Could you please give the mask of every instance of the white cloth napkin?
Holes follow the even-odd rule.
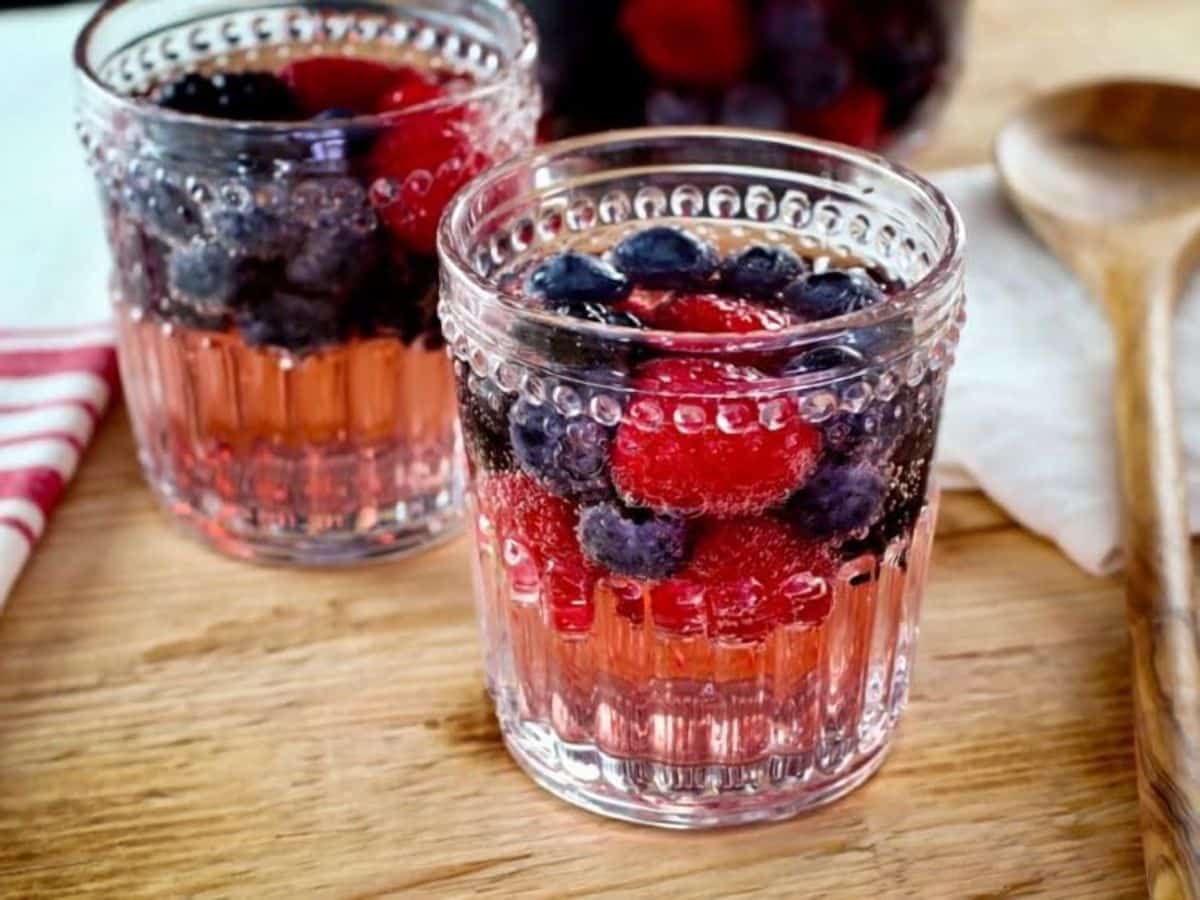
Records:
[[[1119,505],[1112,406],[1113,356],[1111,338],[1101,308],[1023,225],[1006,201],[991,166],[945,172],[934,178],[960,209],[967,225],[967,321],[955,368],[950,377],[937,466],[944,487],[979,487],[1025,527],[1053,540],[1076,563],[1093,574],[1110,573],[1121,566]],[[1176,381],[1189,478],[1192,530],[1200,533],[1200,283],[1195,281],[1177,310]]]
[[[5,77],[0,80],[0,121],[5,122],[5,138],[0,143],[0,192],[5,208],[0,220],[0,256],[4,261],[4,291],[0,303],[0,608],[43,531],[114,392],[116,376],[105,289],[108,262],[94,184],[74,135],[71,45],[92,4],[54,10],[0,14],[0,58],[6,61]]]

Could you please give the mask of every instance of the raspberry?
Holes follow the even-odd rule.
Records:
[[[632,504],[662,512],[734,515],[758,512],[780,502],[803,484],[816,463],[820,446],[820,431],[794,414],[773,431],[758,423],[757,401],[748,395],[765,376],[753,369],[706,359],[675,358],[654,360],[643,365],[634,376],[634,398],[613,442],[611,463],[613,480],[620,494]]]
[[[681,636],[702,635],[708,631],[708,617],[704,589],[693,582],[680,579],[672,579],[654,586],[650,594],[651,613],[656,628],[664,632]]]
[[[680,294],[657,306],[646,321],[651,327],[674,331],[706,333],[750,333],[764,331],[779,331],[793,322],[787,313],[778,310],[761,307],[741,299],[727,298],[712,294]]]
[[[302,110],[311,117],[332,108],[348,110],[356,114],[374,113],[380,96],[399,83],[405,82],[413,71],[373,61],[339,56],[318,56],[297,61],[289,64],[279,71],[279,77],[288,85]]]
[[[636,318],[641,322],[645,324],[653,320],[658,309],[671,301],[676,296],[672,291],[643,288],[635,288],[626,299],[616,304],[616,308]]]
[[[436,248],[436,230],[442,212],[457,190],[489,164],[486,156],[474,150],[464,132],[461,106],[449,109],[439,108],[404,116],[378,140],[369,157],[368,166],[373,178],[388,178],[402,187],[395,201],[381,208],[378,213],[385,225],[403,244],[415,251],[432,255]]]
[[[873,150],[881,143],[885,98],[877,90],[861,85],[853,85],[829,105],[817,110],[806,111],[796,122],[798,129],[818,135],[826,139]]]
[[[692,560],[675,579],[655,588],[650,602],[656,625],[665,630],[680,631],[682,626],[695,632],[700,614],[696,597],[702,595],[708,634],[711,638],[750,642],[762,640],[777,627],[800,623],[812,626],[823,622],[831,610],[835,563],[823,545],[806,541],[785,523],[766,518],[744,518],[706,522],[696,539]]]
[[[402,70],[402,75],[392,87],[378,98],[376,104],[376,111],[382,113],[404,109],[441,98],[446,94],[437,83],[416,70]]]
[[[667,80],[703,86],[719,86],[737,79],[751,62],[753,51],[752,25],[746,4],[739,0],[692,0],[683,4],[677,0],[628,0],[621,15],[620,24],[643,63],[656,74]]]
[[[591,627],[595,614],[592,593],[598,577],[597,569],[585,559],[577,540],[578,512],[573,504],[546,491],[532,477],[519,473],[508,472],[481,478],[478,490],[480,506],[495,525],[502,547],[511,541],[517,545],[515,549],[528,555],[540,577],[549,621],[556,630],[564,632],[587,632]]]

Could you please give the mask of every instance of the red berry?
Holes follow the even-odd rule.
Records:
[[[379,97],[410,71],[375,61],[339,56],[317,56],[290,63],[279,72],[279,77],[289,86],[302,110],[309,116],[334,108],[348,109],[361,114],[374,112]]]
[[[803,540],[788,524],[764,517],[708,521],[698,534],[690,563],[673,581],[655,588],[651,606],[657,616],[660,606],[666,611],[679,609],[669,598],[702,595],[709,637],[745,641],[759,641],[780,626],[799,623],[817,625],[824,621],[831,609],[832,585],[836,563],[823,545]],[[671,588],[664,599],[658,596],[661,588]]]
[[[635,287],[627,298],[616,305],[619,310],[633,315],[643,322],[648,324],[654,317],[660,307],[668,303],[675,296],[672,291]]]
[[[488,158],[472,146],[466,134],[463,106],[452,106],[413,113],[402,117],[380,138],[372,149],[368,165],[373,178],[387,178],[399,186],[398,196],[378,210],[381,220],[401,242],[414,251],[430,255],[435,251],[437,225],[446,205],[460,188],[489,164]]]
[[[666,358],[645,363],[634,375],[634,398],[612,444],[612,478],[620,493],[633,504],[663,512],[712,514],[726,516],[759,512],[782,501],[802,484],[816,465],[820,444],[819,430],[803,420],[787,399],[755,397],[754,390],[766,377],[754,369],[708,359]],[[761,423],[764,404],[774,405],[765,414],[771,428]]]
[[[382,113],[403,109],[445,97],[445,92],[442,87],[417,70],[407,69],[376,101],[376,111]]]
[[[519,566],[521,558],[527,556],[540,576],[548,616],[553,627],[563,632],[587,632],[591,627],[595,614],[592,594],[599,572],[583,556],[576,534],[578,515],[577,508],[564,499],[548,492],[533,479],[522,473],[501,473],[481,479],[478,490],[479,501],[483,511],[493,523],[507,564]]]
[[[830,105],[804,114],[796,123],[801,130],[812,133],[826,139],[872,150],[880,145],[885,107],[885,98],[878,90],[862,85],[854,85]]]
[[[651,611],[655,627],[662,631],[679,635],[704,635],[707,631],[708,616],[703,586],[689,580],[671,579],[656,585],[651,589]]]
[[[758,306],[743,299],[722,297],[714,294],[678,294],[653,309],[641,320],[651,327],[674,331],[706,333],[749,333],[763,331],[778,331],[793,323],[793,319],[784,311]]]
[[[692,85],[719,86],[736,80],[750,64],[753,52],[752,23],[747,4],[741,0],[627,0],[621,13],[620,24],[644,65],[661,78]]]

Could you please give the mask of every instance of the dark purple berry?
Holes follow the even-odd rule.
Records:
[[[851,336],[851,342],[865,357],[875,360],[887,357],[900,352],[910,345],[913,337],[914,326],[910,316],[900,316],[876,325],[867,326],[857,329]]]
[[[688,531],[686,521],[680,518],[656,515],[648,511],[626,508],[614,503],[606,503],[585,508],[580,514],[578,533],[582,550],[590,560],[614,573],[650,580],[661,580],[675,574],[685,562],[688,549]]]
[[[685,289],[697,287],[707,280],[717,268],[718,262],[716,252],[712,246],[679,229],[667,226],[659,226],[646,229],[622,240],[613,250],[613,257],[616,267],[635,283],[648,288]]]
[[[169,283],[172,291],[199,307],[213,311],[223,308],[233,296],[237,288],[236,263],[225,249],[213,243],[202,241],[195,241],[183,247],[171,250],[168,268]]]
[[[828,38],[826,16],[820,0],[766,0],[759,20],[763,46],[771,50],[785,52],[806,52],[825,44]]]
[[[854,347],[843,345],[827,345],[807,350],[792,358],[783,368],[780,374],[786,377],[797,377],[811,374],[831,372],[841,368],[862,366],[864,360],[862,354]]]
[[[866,276],[860,276],[839,270],[832,270],[819,274],[812,274],[795,282],[783,291],[781,302],[787,309],[809,322],[843,315],[871,307],[885,299],[883,291]]]
[[[222,207],[211,214],[211,224],[217,240],[231,252],[263,259],[286,255],[294,246],[299,236],[298,228],[288,217],[258,206],[252,206],[246,209]]]
[[[632,288],[625,276],[603,260],[588,254],[572,251],[567,251],[546,260],[531,273],[527,281],[527,291],[550,302],[584,303],[589,302],[615,302],[627,296]]]
[[[437,267],[434,258],[418,254],[405,255],[388,246],[386,237],[380,233],[376,238],[374,251],[367,251],[371,265],[355,286],[350,301],[350,318],[361,335],[370,336],[382,334],[397,336],[407,345],[421,340],[433,350],[441,339],[436,312],[437,300]]]
[[[549,490],[559,495],[586,502],[604,499],[612,493],[609,475],[609,451],[613,430],[584,415],[564,416],[549,403],[535,404],[522,396],[509,411],[510,438],[516,459],[522,469],[537,479]]]
[[[199,210],[184,190],[164,181],[152,180],[145,184],[131,184],[126,190],[126,201],[130,212],[144,223],[149,230],[162,238],[179,242],[188,241],[200,233],[202,226]]]
[[[489,472],[509,471],[515,465],[509,435],[508,413],[515,399],[490,378],[480,378],[463,361],[455,362],[457,388],[461,426],[468,457],[473,464]]]
[[[721,124],[743,127],[777,130],[786,129],[788,122],[788,112],[785,102],[771,86],[757,84],[736,85],[726,92],[721,100],[719,120]]]
[[[599,302],[586,302],[584,303],[568,303],[558,304],[550,308],[552,313],[599,324],[632,328],[643,328],[644,324],[634,315],[624,311],[618,310]]]
[[[784,248],[761,245],[753,245],[726,259],[721,268],[721,287],[724,292],[738,297],[761,300],[771,299],[799,276],[804,269],[804,263],[794,254]]]
[[[801,52],[781,54],[778,60],[778,75],[783,92],[790,102],[801,109],[819,109],[830,105],[849,88],[852,80],[852,67],[849,58],[841,51],[832,47],[823,46]]]
[[[788,517],[808,536],[819,539],[850,535],[865,530],[877,521],[883,512],[885,495],[888,488],[887,482],[873,467],[865,463],[848,464],[840,463],[823,463],[810,477],[803,487],[789,498],[786,509]]]
[[[308,233],[295,255],[286,262],[287,279],[294,285],[307,290],[338,292],[351,290],[372,263],[372,242],[370,237],[346,230],[334,228],[321,228]]]
[[[158,105],[178,112],[213,118],[241,121],[277,121],[297,118],[299,114],[291,91],[284,82],[272,73],[264,72],[220,73],[210,76],[192,73],[162,88],[157,97]]]
[[[339,307],[326,298],[311,297],[296,293],[277,291],[261,297],[252,307],[237,314],[236,322],[245,342],[251,346],[272,346],[300,353],[316,350],[339,342],[344,338]]]
[[[666,89],[653,91],[646,99],[645,116],[646,122],[651,125],[667,126],[705,124],[711,123],[712,114],[709,102],[702,95],[690,93],[680,93]]]

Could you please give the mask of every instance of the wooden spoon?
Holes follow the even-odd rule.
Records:
[[[1126,535],[1127,611],[1132,646],[1134,710],[1143,846],[1151,898],[1200,898],[1200,652],[1197,605],[1192,596],[1192,575],[1185,478],[1173,399],[1172,366],[1172,318],[1184,281],[1200,256],[1200,87],[1126,81],[1074,87],[1037,100],[1004,127],[996,142],[996,158],[1007,190],[1034,230],[1104,303],[1116,339],[1116,417]],[[1055,297],[1029,297],[1029,303],[1054,303]]]

